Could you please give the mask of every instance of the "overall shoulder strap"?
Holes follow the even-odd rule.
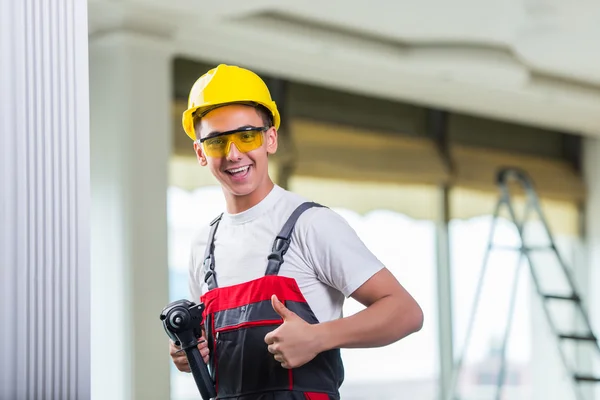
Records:
[[[283,257],[289,248],[292,233],[296,223],[301,214],[312,207],[323,207],[322,205],[312,202],[305,202],[298,206],[287,220],[279,234],[274,241],[271,254],[268,257],[268,263],[265,275],[277,275],[283,262]]]
[[[210,224],[211,227],[208,239],[204,257],[203,266],[205,271],[206,271],[204,279],[208,285],[208,289],[211,290],[217,287],[216,275],[215,274],[214,240],[215,234],[220,221],[223,214],[221,214],[213,220]]]

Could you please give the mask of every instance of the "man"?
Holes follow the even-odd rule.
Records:
[[[188,108],[183,115],[183,129],[193,141],[199,164],[207,167],[221,184],[226,201],[226,211],[203,230],[193,243],[189,271],[189,284],[192,300],[206,304],[204,325],[206,341],[198,346],[215,379],[219,398],[259,399],[291,399],[338,399],[344,372],[339,349],[386,346],[420,330],[423,322],[422,312],[418,304],[385,267],[366,247],[346,221],[330,209],[311,202],[274,184],[268,173],[268,156],[276,152],[280,115],[264,82],[254,72],[234,66],[220,65],[198,79],[190,91]],[[352,297],[367,307],[353,316],[342,317],[344,297]],[[189,371],[185,355],[171,343],[171,356],[180,371]]]

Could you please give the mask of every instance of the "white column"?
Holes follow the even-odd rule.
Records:
[[[586,207],[586,216],[585,220],[586,232],[587,265],[589,269],[588,274],[589,279],[588,294],[586,302],[590,315],[592,325],[596,336],[600,336],[600,293],[597,288],[600,287],[600,138],[586,138],[584,144],[584,175],[588,191]],[[600,365],[596,365],[596,375],[600,376]],[[600,387],[596,391],[596,398],[600,399]],[[594,356],[594,360],[597,361],[599,357]]]
[[[453,339],[454,335],[453,329],[452,306],[452,289],[451,260],[449,234],[450,210],[449,206],[450,198],[450,188],[445,186],[440,186],[438,193],[439,199],[439,206],[436,227],[437,269],[437,282],[438,330],[438,347],[440,364],[439,373],[439,400],[447,399],[449,391],[453,390],[452,383],[455,355]]]
[[[89,399],[89,353],[89,165],[87,3],[83,1],[56,0],[50,3],[31,0],[0,0],[0,399]]]
[[[94,345],[92,355],[92,394],[96,400],[168,399],[170,395],[168,341],[159,319],[160,311],[168,304],[167,209],[168,162],[171,151],[171,58],[168,41],[157,35],[152,36],[136,33],[129,28],[118,31],[103,32],[90,38],[92,226],[92,341]]]

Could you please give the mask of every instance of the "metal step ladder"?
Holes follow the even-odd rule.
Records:
[[[469,320],[464,344],[455,365],[446,400],[461,400],[457,393],[458,380],[470,342],[474,324],[490,254],[493,250],[513,250],[518,252],[519,258],[510,295],[509,313],[500,348],[500,365],[496,381],[495,400],[502,400],[502,391],[506,375],[506,351],[514,312],[520,264],[526,260],[534,287],[541,300],[541,304],[549,327],[557,343],[560,359],[573,384],[574,393],[577,400],[589,400],[593,397],[585,397],[582,383],[600,383],[600,376],[580,372],[569,360],[563,344],[569,342],[579,345],[585,343],[592,346],[594,354],[600,357],[600,349],[597,338],[594,334],[581,297],[577,290],[572,274],[560,254],[545,217],[531,179],[524,171],[514,168],[503,168],[497,172],[496,181],[500,191],[500,195],[494,211],[488,242],[475,294],[472,311]],[[541,252],[552,253],[558,263],[566,290],[560,291],[549,291],[542,283],[541,277],[547,264],[534,262],[535,254]],[[497,221],[504,208],[508,213],[508,219],[514,224],[520,239],[520,246],[514,247],[500,246],[494,243],[494,236],[497,226]],[[579,315],[581,323],[578,329],[564,330],[558,328],[557,319],[552,310],[553,303],[571,304],[573,312]],[[525,230],[529,218],[532,212],[537,214],[541,226],[548,240],[547,245],[527,245]],[[524,190],[525,202],[524,211],[520,219],[517,215],[516,205],[509,187],[512,182],[516,183]]]

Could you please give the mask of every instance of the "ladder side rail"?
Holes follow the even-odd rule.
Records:
[[[457,361],[456,361],[452,376],[448,393],[447,400],[453,400],[455,395],[459,376],[461,371],[471,338],[475,317],[477,313],[483,285],[487,269],[489,257],[492,249],[497,220],[501,205],[506,201],[502,197],[496,204],[492,219],[491,227],[485,252],[472,305],[466,335]]]
[[[514,311],[516,303],[521,266],[524,257],[524,253],[520,251],[518,262],[515,271],[510,299],[508,315],[504,332],[500,353],[501,361],[496,384],[496,400],[502,400],[502,391],[504,384],[506,373],[506,355],[512,323],[514,318]]]
[[[527,201],[522,221],[517,221],[511,202],[511,198],[510,193],[506,187],[501,187],[502,197],[506,199],[507,206],[509,210],[511,221],[515,226],[519,234],[519,239],[520,243],[519,250],[519,256],[516,267],[510,298],[508,318],[504,332],[500,356],[501,362],[496,384],[496,400],[500,400],[504,384],[506,369],[506,351],[512,326],[512,322],[514,315],[518,285],[522,262],[525,257],[525,244],[521,233],[523,230],[531,209],[531,204]]]
[[[552,249],[569,283],[573,295],[578,296],[577,307],[579,309],[586,327],[590,333],[593,333],[593,329],[585,303],[584,299],[580,295],[580,290],[578,290],[578,285],[573,276],[573,272],[566,264],[556,245],[555,241],[546,218],[542,210],[536,194],[532,190],[531,196],[535,199],[540,219],[548,235]],[[595,344],[600,353],[600,347],[596,340]]]

